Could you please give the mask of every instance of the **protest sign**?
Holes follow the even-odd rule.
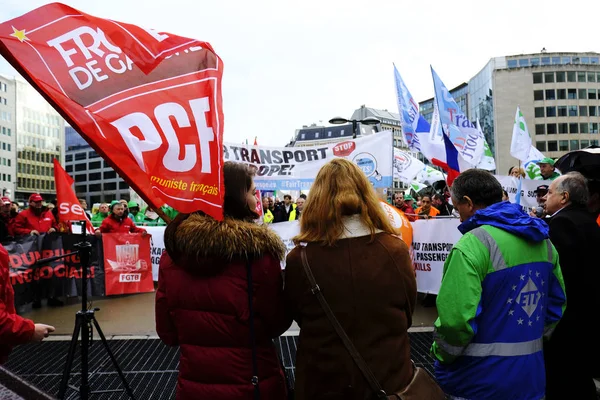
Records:
[[[552,181],[533,180],[529,179],[523,179],[521,187],[521,203],[520,205],[527,209],[530,209],[538,206],[536,195],[534,192],[539,185],[550,185]],[[495,175],[496,178],[507,192],[509,197],[510,202],[515,203],[519,185],[519,181],[516,177],[508,176],[501,176]]]
[[[224,160],[247,163],[257,169],[254,181],[256,188],[262,191],[285,190],[306,190],[310,188],[320,168],[329,161],[335,158],[343,157],[356,163],[365,173],[374,187],[388,188],[392,186],[392,131],[385,131],[363,137],[329,145],[305,147],[285,147],[281,148],[231,144],[225,143],[224,148]]]
[[[451,218],[440,219],[418,220],[413,223],[413,261],[417,276],[417,288],[419,292],[437,294],[442,280],[444,262],[455,244],[460,239],[462,235],[457,228],[460,223],[459,219]]]
[[[104,258],[106,295],[111,295],[132,293],[151,292],[154,290],[152,275],[152,264],[150,254],[150,238],[147,234],[143,238],[141,234],[121,233],[110,233],[102,235]]]

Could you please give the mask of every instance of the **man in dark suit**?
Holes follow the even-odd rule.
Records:
[[[561,399],[596,400],[596,392],[593,377],[594,364],[597,360],[598,353],[596,349],[597,331],[591,327],[600,311],[600,297],[597,293],[600,274],[597,249],[600,244],[600,228],[596,223],[597,215],[591,214],[587,208],[589,196],[586,179],[579,172],[571,172],[553,181],[544,197],[546,214],[551,215],[549,222],[551,240],[558,252],[566,289],[567,305],[564,315],[544,347],[547,378],[546,400]]]

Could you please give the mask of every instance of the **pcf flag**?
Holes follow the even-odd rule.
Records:
[[[61,114],[112,167],[156,210],[166,203],[181,212],[203,211],[218,219],[222,218],[223,191],[222,158],[223,117],[221,91],[222,62],[208,43],[171,34],[142,28],[133,25],[95,17],[58,3],[44,6],[0,25],[0,52]]]
[[[74,181],[72,177],[67,174],[57,159],[54,159],[54,174],[56,189],[58,213],[59,217],[59,224],[63,225],[68,228],[71,221],[78,221],[85,220],[88,233],[92,234],[94,233],[94,229],[85,212],[81,206],[72,186]]]

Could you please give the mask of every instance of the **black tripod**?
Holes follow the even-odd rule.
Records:
[[[44,259],[37,262],[39,264],[45,263],[73,255],[78,254],[80,259],[82,269],[81,278],[81,310],[76,313],[76,321],[58,394],[58,398],[62,400],[65,397],[67,386],[80,393],[80,399],[84,400],[88,400],[90,394],[120,392],[123,390],[114,390],[90,391],[89,379],[88,375],[89,371],[89,357],[90,334],[93,328],[92,323],[96,329],[107,352],[125,388],[125,390],[131,399],[135,399],[133,393],[114,355],[111,350],[98,322],[95,317],[95,313],[100,308],[88,309],[87,300],[87,274],[90,262],[90,258],[92,246],[86,239],[86,221],[76,221],[71,223],[73,232],[81,232],[83,240],[74,246],[79,250],[59,256]],[[69,378],[76,349],[78,338],[81,332],[81,381],[79,389],[68,384]]]

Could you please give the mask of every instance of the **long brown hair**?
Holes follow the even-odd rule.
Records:
[[[246,196],[252,185],[254,173],[246,164],[228,161],[224,163],[223,171],[225,191],[223,208],[225,217],[229,217],[234,219],[251,221],[260,217],[257,213],[249,208]],[[180,224],[187,220],[191,214],[180,213],[176,217],[167,227],[165,231],[165,237],[177,237],[170,231],[176,231]],[[169,254],[175,254],[176,243],[167,243],[165,240],[165,248]],[[197,210],[196,214],[205,214]],[[169,230],[169,235],[166,234]]]
[[[312,186],[300,220],[300,234],[294,238],[295,243],[306,242],[319,242],[325,245],[331,246],[337,241],[344,230],[343,217],[358,214],[362,222],[368,226],[372,237],[377,229],[394,234],[399,233],[391,224],[379,202],[374,189],[362,170],[355,164],[345,159],[337,158],[324,165],[320,170]]]

